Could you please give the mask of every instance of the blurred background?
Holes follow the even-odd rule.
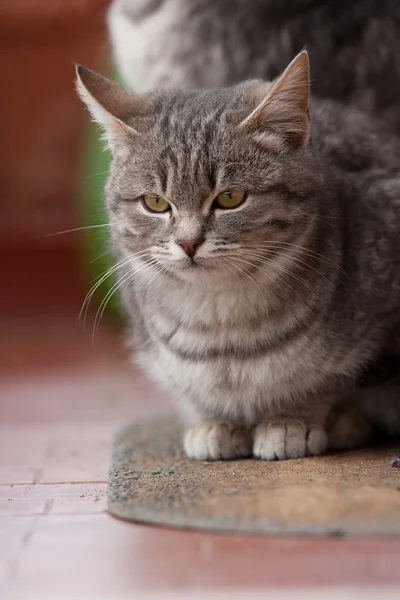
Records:
[[[24,362],[18,341],[39,343],[49,333],[53,338],[56,331],[72,333],[84,298],[92,280],[107,267],[108,256],[99,256],[107,251],[104,228],[61,233],[67,230],[104,223],[102,194],[109,158],[97,142],[97,133],[75,92],[74,79],[74,61],[105,73],[110,72],[109,51],[105,27],[108,0],[4,0],[0,5],[0,65],[2,76],[0,123],[1,138],[0,257],[1,281],[0,308],[0,326],[4,340],[3,349],[9,362]],[[96,306],[96,300],[89,306],[89,314]],[[104,293],[101,289],[97,299]]]

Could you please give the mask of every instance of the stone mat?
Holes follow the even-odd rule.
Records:
[[[357,450],[317,457],[277,462],[266,462],[250,459],[237,461],[197,462],[186,459],[180,445],[181,433],[176,420],[172,416],[131,425],[120,432],[115,441],[109,477],[109,511],[117,517],[136,522],[179,528],[207,530],[219,532],[270,534],[343,535],[400,535],[400,469],[392,459],[399,449],[391,447]]]

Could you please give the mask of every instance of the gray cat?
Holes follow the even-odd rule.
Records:
[[[119,287],[126,287],[125,304],[132,321],[133,341],[138,362],[148,374],[175,397],[188,423],[184,444],[187,456],[197,459],[226,459],[251,455],[268,460],[320,454],[329,446],[347,446],[363,442],[369,430],[349,399],[357,396],[356,381],[365,366],[389,348],[400,324],[400,182],[398,165],[400,139],[381,133],[377,123],[361,112],[324,99],[309,101],[309,65],[307,52],[301,52],[275,81],[249,81],[231,87],[199,91],[160,91],[138,96],[82,67],[78,68],[78,91],[94,117],[103,127],[114,156],[106,191],[113,246],[119,260]],[[351,409],[332,423],[330,410],[341,401]],[[393,399],[393,432],[400,432],[399,400]]]
[[[114,0],[109,15],[109,28],[117,65],[129,86],[138,93],[166,86],[197,88],[226,86],[251,78],[273,79],[280,73],[295,55],[305,47],[309,50],[313,66],[313,95],[336,100],[345,100],[384,119],[388,126],[400,132],[400,2],[396,0],[359,0],[355,2],[335,0]]]

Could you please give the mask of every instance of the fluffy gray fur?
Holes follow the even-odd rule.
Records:
[[[199,91],[164,91],[136,97],[82,67],[78,73],[78,88],[95,119],[104,125],[114,156],[106,191],[112,238],[119,265],[119,286],[125,287],[124,302],[131,321],[136,358],[144,370],[176,399],[188,423],[184,449],[191,458],[214,459],[252,455],[269,460],[323,453],[328,444],[327,429],[332,430],[332,445],[343,446],[364,440],[363,424],[357,430],[361,437],[349,441],[345,424],[338,428],[327,418],[331,407],[355,394],[356,380],[366,365],[385,351],[400,321],[400,183],[398,165],[400,142],[395,136],[383,135],[378,125],[362,112],[324,100],[311,101],[311,133],[307,114],[308,86],[308,60],[302,52],[275,84],[255,80],[222,89]],[[234,188],[247,191],[248,197],[240,207],[228,211],[214,208],[217,193]],[[151,215],[140,201],[145,193],[157,194],[171,202],[171,212]],[[177,242],[183,239],[203,242],[194,258],[189,258]],[[400,427],[397,411],[392,430]]]
[[[344,100],[385,119],[388,126],[400,132],[400,112],[398,106],[400,95],[400,3],[396,0],[362,0],[352,1],[321,0],[114,0],[109,15],[109,28],[116,61],[128,85],[137,92],[147,91],[161,86],[194,87],[215,87],[229,85],[251,78],[271,79],[277,76],[297,53],[306,47],[310,53],[313,66],[313,94],[327,99]]]

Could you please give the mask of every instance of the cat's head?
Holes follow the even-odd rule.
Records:
[[[133,253],[188,281],[202,281],[209,278],[233,276],[235,271],[249,271],[267,255],[287,252],[288,244],[299,244],[313,225],[321,189],[321,178],[310,140],[309,102],[309,65],[307,53],[302,51],[275,82],[251,81],[230,88],[205,91],[162,91],[139,97],[83,67],[77,67],[78,91],[95,119],[104,129],[113,160],[106,192],[113,238],[124,255]]]

